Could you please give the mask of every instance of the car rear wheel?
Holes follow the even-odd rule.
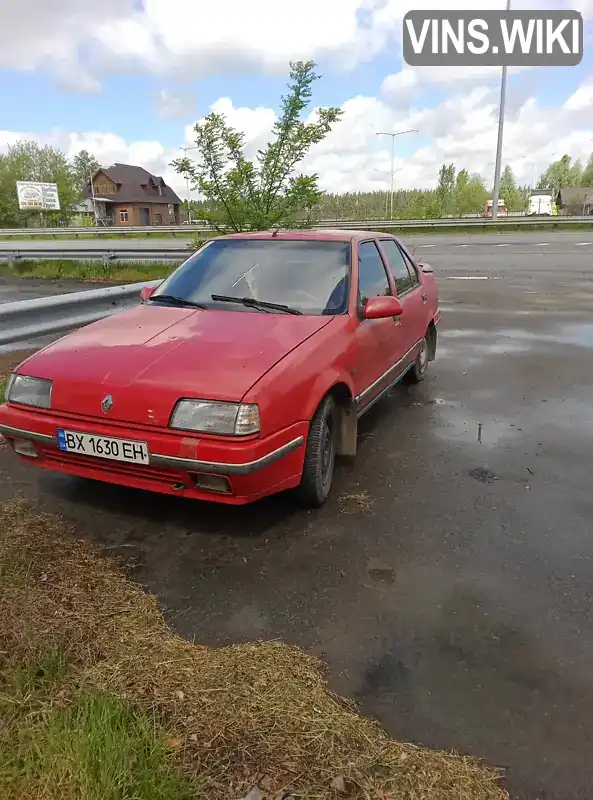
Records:
[[[331,487],[335,468],[336,446],[336,438],[338,419],[336,403],[331,396],[327,396],[319,406],[311,422],[307,442],[302,477],[298,492],[301,501],[308,507],[320,507],[328,497]]]
[[[427,336],[425,336],[421,344],[415,363],[405,376],[408,383],[419,383],[423,381],[427,370],[429,359],[429,346]]]

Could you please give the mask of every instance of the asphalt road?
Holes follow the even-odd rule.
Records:
[[[543,246],[560,251],[564,248],[581,247],[589,247],[593,249],[593,222],[590,231],[568,232],[547,232],[544,225],[539,233],[460,234],[454,235],[428,233],[420,236],[407,236],[404,228],[401,233],[402,239],[412,247],[435,247],[440,251],[444,249],[469,247],[482,249],[497,246],[517,247],[521,249]],[[187,239],[179,237],[173,238],[148,237],[144,239],[103,240],[99,239],[79,240],[47,240],[35,239],[24,241],[0,241],[0,252],[31,250],[46,251],[52,249],[77,251],[81,250],[124,253],[128,251],[138,252],[156,250],[164,250],[184,252],[187,248]],[[395,236],[399,233],[394,230]]]
[[[589,766],[593,743],[593,561],[591,469],[593,454],[593,260],[585,248],[561,249],[562,257],[528,243],[526,250],[446,249],[440,239],[430,256],[440,280],[443,316],[438,355],[425,382],[415,389],[397,388],[363,420],[357,461],[340,467],[330,502],[319,512],[298,511],[287,497],[277,497],[247,508],[231,509],[75,480],[22,466],[5,450],[0,451],[0,497],[19,491],[45,509],[62,512],[85,537],[136,561],[135,576],[161,599],[172,625],[185,636],[213,646],[260,637],[294,642],[327,659],[332,688],[357,700],[365,713],[378,717],[393,737],[472,753],[504,768],[512,797],[544,800],[593,797],[593,775]]]

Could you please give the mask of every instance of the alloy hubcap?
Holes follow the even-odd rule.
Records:
[[[326,482],[330,470],[333,458],[333,447],[331,430],[328,423],[326,422],[323,429],[321,448],[321,464],[322,480]]]

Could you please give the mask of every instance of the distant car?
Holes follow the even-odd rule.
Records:
[[[0,407],[0,431],[23,461],[78,476],[193,498],[240,505],[288,488],[297,488],[306,504],[319,507],[330,493],[336,456],[356,454],[358,419],[394,384],[403,378],[419,383],[436,352],[439,309],[436,281],[430,266],[416,263],[401,242],[386,234],[346,231],[294,231],[230,235],[210,240],[156,288],[141,289],[142,304],[100,320],[62,338],[22,362],[9,380],[5,404]]]
[[[493,200],[491,199],[486,202],[483,213],[484,217],[493,217]],[[498,205],[498,216],[508,216],[508,212],[506,206],[505,201],[499,198]]]
[[[555,214],[553,213],[558,211],[554,208],[554,202],[552,194],[532,194],[529,199],[529,203],[527,213],[528,216],[537,216],[535,215],[550,216]]]

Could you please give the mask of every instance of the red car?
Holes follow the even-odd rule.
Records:
[[[356,454],[358,419],[399,379],[420,382],[436,351],[439,312],[436,282],[429,265],[416,264],[404,246],[393,236],[371,232],[295,230],[224,236],[207,242],[155,289],[142,289],[141,304],[77,330],[31,356],[18,367],[8,382],[5,405],[0,406],[0,431],[24,461],[78,476],[198,499],[241,504],[296,486],[306,504],[319,507],[330,492],[336,456]]]

